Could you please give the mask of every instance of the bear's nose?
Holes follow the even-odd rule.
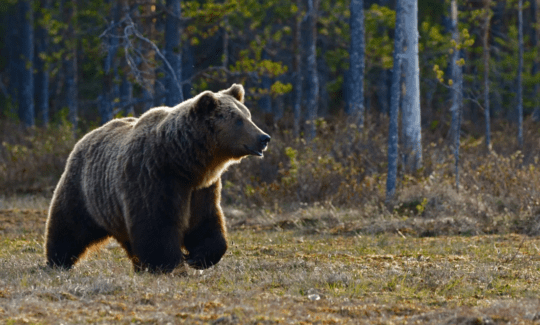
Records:
[[[262,145],[265,146],[267,145],[271,138],[270,136],[265,134],[266,135],[262,135],[259,140]]]

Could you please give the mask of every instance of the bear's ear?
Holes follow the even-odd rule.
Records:
[[[221,92],[228,95],[229,95],[233,97],[239,101],[243,103],[244,103],[244,96],[245,92],[243,86],[240,84],[234,84],[228,89]]]
[[[204,115],[209,113],[215,109],[218,105],[218,99],[215,94],[210,91],[205,91],[199,95],[199,97],[196,102],[195,107],[195,111],[200,115]]]

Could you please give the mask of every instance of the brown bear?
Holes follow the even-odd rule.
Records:
[[[86,135],[76,144],[67,161],[65,170],[54,192],[46,224],[45,247],[48,266],[71,268],[89,247],[110,237],[115,238],[126,251],[137,271],[169,272],[185,261],[193,268],[203,269],[218,263],[227,249],[227,235],[224,217],[220,206],[221,174],[232,164],[249,155],[262,156],[271,137],[252,123],[250,112],[244,104],[244,86],[235,84],[228,89],[215,93],[207,91],[174,107],[159,107],[150,110],[138,118],[115,119]]]

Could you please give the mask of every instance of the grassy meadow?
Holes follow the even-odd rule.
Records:
[[[75,140],[68,125],[54,128],[23,130],[5,121],[0,121],[0,136],[4,139],[0,148],[0,323],[4,324],[176,324],[490,324],[540,324],[540,173],[537,167],[540,151],[537,125],[526,120],[526,150],[520,150],[508,135],[515,133],[511,125],[493,131],[493,149],[486,149],[482,137],[465,123],[460,166],[461,184],[456,189],[452,151],[443,137],[448,128],[427,129],[423,134],[423,168],[412,175],[399,170],[397,196],[388,203],[385,197],[386,171],[386,121],[370,118],[363,132],[318,120],[318,137],[310,144],[292,137],[285,127],[271,131],[273,138],[264,159],[247,158],[223,176],[223,201],[229,229],[229,250],[218,265],[203,272],[181,268],[170,275],[135,274],[123,250],[112,240],[92,250],[71,272],[45,268],[43,241],[46,213],[52,192]]]
[[[79,324],[83,323],[156,324],[179,323],[202,324],[343,324],[369,323],[376,324],[538,324],[540,316],[540,238],[514,234],[459,236],[444,235],[432,237],[408,236],[399,230],[371,233],[369,227],[351,229],[349,223],[355,212],[314,208],[299,209],[285,218],[254,210],[252,218],[247,219],[244,211],[228,209],[230,232],[230,249],[217,266],[201,272],[190,269],[180,269],[171,275],[138,274],[133,272],[130,262],[118,244],[112,240],[93,250],[71,272],[46,268],[43,252],[43,235],[46,216],[46,200],[28,198],[33,206],[18,208],[21,199],[4,198],[2,203],[9,208],[0,210],[0,322],[7,324]]]

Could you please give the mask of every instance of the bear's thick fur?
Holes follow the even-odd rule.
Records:
[[[160,107],[150,110],[139,118],[125,118],[113,120],[86,135],[76,144],[67,161],[65,170],[55,190],[46,225],[45,246],[48,265],[71,268],[89,247],[109,237],[114,237],[126,251],[136,270],[169,272],[185,261],[191,266],[200,269],[210,267],[219,261],[227,249],[227,235],[224,218],[220,206],[221,175],[230,164],[238,162],[247,155],[262,156],[270,137],[252,122],[250,112],[244,105],[244,87],[234,84],[231,88],[215,93],[207,91],[174,107]],[[189,252],[185,257],[181,249]]]

